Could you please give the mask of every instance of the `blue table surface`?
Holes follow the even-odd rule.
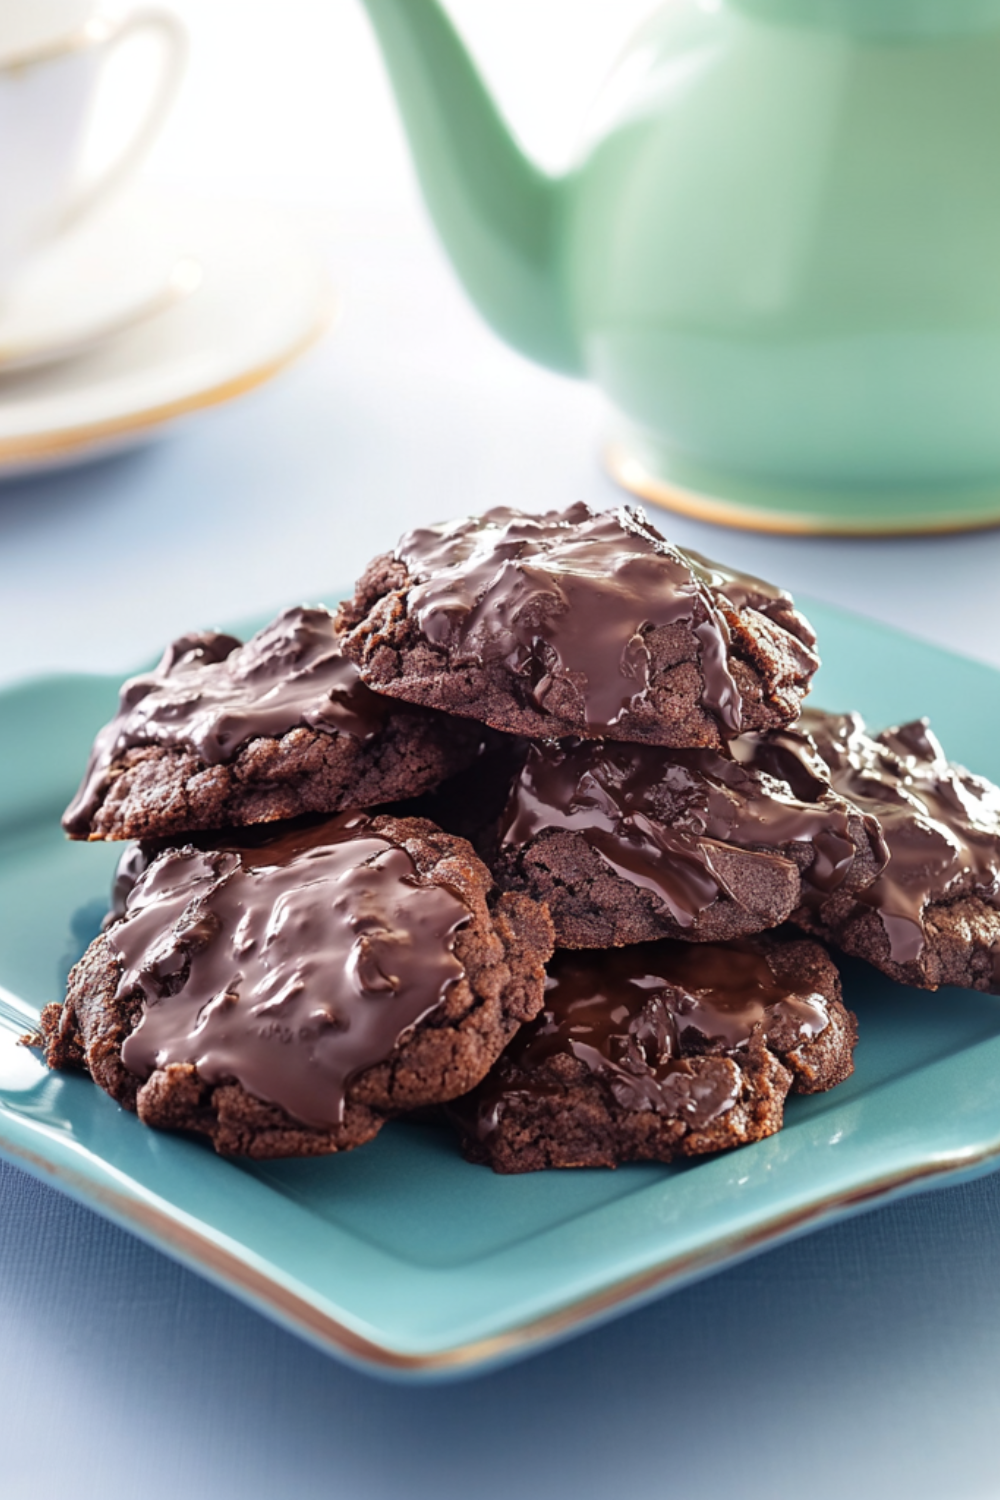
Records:
[[[0,1416],[4,1437],[2,1493],[15,1497],[119,1494],[124,1473],[143,1495],[277,1496],[500,1500],[511,1494],[575,1497],[648,1494],[679,1497],[897,1495],[956,1499],[996,1495],[1000,1460],[1000,1177],[907,1200],[753,1259],[532,1361],[462,1384],[416,1388],[389,1385],[344,1368],[124,1233],[12,1168],[0,1165]]]
[[[139,1242],[12,1168],[0,1165],[0,1494],[13,1500],[84,1500],[128,1488],[150,1500],[180,1495],[412,1500],[479,1495],[750,1497],[877,1495],[979,1500],[1000,1490],[1000,1176],[904,1201],[767,1253],[544,1356],[461,1385],[397,1388],[341,1367]],[[533,369],[499,347],[467,311],[430,243],[390,249],[377,240],[333,246],[348,308],[342,327],[300,368],[243,403],[204,417],[153,448],[74,472],[0,487],[0,682],[44,669],[124,670],[181,630],[324,594],[409,525],[504,500],[534,508],[584,498],[606,505],[620,498],[596,466],[604,416],[592,391]],[[1000,665],[994,606],[1000,535],[887,543],[833,543],[740,536],[680,521],[667,527],[678,540]]]

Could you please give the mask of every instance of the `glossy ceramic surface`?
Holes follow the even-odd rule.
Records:
[[[0,203],[0,281],[5,282],[24,268],[39,250],[108,198],[141,163],[167,118],[183,74],[187,49],[185,29],[171,13],[147,8],[128,15],[95,4],[86,8],[66,0],[6,0],[0,20],[0,177],[5,187]],[[136,118],[118,125],[114,152],[95,175],[80,171],[88,143],[88,125],[110,56],[141,37],[140,47],[155,46],[159,65]]]
[[[364,0],[386,55],[430,209],[470,294],[499,333],[537,360],[595,379],[619,412],[619,440],[655,481],[698,491],[740,513],[803,511],[814,530],[851,530],[860,511],[878,531],[937,529],[1000,520],[1000,179],[994,162],[1000,131],[1000,3],[986,0],[673,0],[654,15],[616,65],[592,114],[576,164],[558,181],[545,177],[520,152],[434,0]]]
[[[710,523],[775,534],[799,535],[882,536],[949,533],[992,527],[1000,521],[1000,482],[953,490],[945,486],[916,486],[906,492],[906,505],[887,499],[881,487],[791,486],[735,478],[703,464],[686,461],[655,440],[634,431],[620,431],[604,448],[605,467],[612,478],[630,493],[663,508]]]
[[[186,251],[187,232],[172,233],[159,214],[149,214],[141,201],[120,198],[115,204],[37,254],[0,301],[0,379],[6,383],[8,376],[85,354],[195,292],[203,280],[202,264]]]
[[[51,1075],[16,1039],[61,990],[65,969],[98,927],[117,849],[65,843],[58,828],[58,814],[73,789],[93,731],[113,710],[117,684],[103,677],[37,679],[0,697],[0,1129],[0,1151],[342,1358],[397,1376],[459,1375],[520,1355],[766,1245],[893,1195],[989,1170],[1000,1160],[1000,1000],[955,990],[932,995],[892,985],[858,963],[845,966],[845,991],[862,1027],[856,1075],[830,1095],[791,1099],[783,1133],[737,1152],[675,1168],[651,1166],[502,1178],[462,1162],[448,1133],[397,1122],[370,1145],[344,1158],[254,1165],[223,1162],[201,1143],[147,1131],[83,1078]],[[879,725],[928,710],[955,758],[1000,778],[1000,678],[991,670],[826,607],[810,606],[826,658],[818,692],[830,707],[857,706]]]
[[[109,293],[91,295],[89,313],[81,312],[70,292],[49,295],[47,310],[49,338],[81,338],[82,350],[75,359],[0,378],[0,478],[58,466],[141,442],[174,420],[251,390],[288,365],[322,333],[334,317],[336,302],[323,255],[312,235],[290,216],[241,204],[138,195],[79,231],[76,247],[91,264],[90,279],[99,287],[123,255],[131,261],[131,271],[118,282],[121,296],[142,282],[142,264],[159,266],[166,282],[138,320],[125,315],[115,337],[101,337],[101,323],[113,303]],[[43,346],[47,334],[36,316],[25,331]],[[171,295],[171,279],[180,265],[184,295]],[[50,263],[49,277],[59,278],[62,250]],[[69,257],[69,271],[81,270]]]

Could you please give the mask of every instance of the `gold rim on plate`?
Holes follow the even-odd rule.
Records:
[[[343,1355],[389,1370],[405,1372],[455,1372],[553,1341],[580,1324],[596,1319],[629,1302],[647,1296],[683,1278],[691,1279],[815,1223],[832,1212],[857,1210],[913,1185],[1000,1159],[1000,1141],[980,1151],[958,1152],[893,1173],[779,1215],[744,1232],[717,1240],[703,1249],[670,1258],[571,1304],[508,1331],[424,1355],[402,1353],[369,1340],[196,1230],[151,1205],[87,1180],[83,1175],[56,1167],[42,1157],[6,1142],[5,1150],[22,1161],[34,1175],[56,1179],[71,1195],[86,1205],[100,1203],[113,1219],[124,1222],[158,1247],[168,1246],[184,1260],[197,1263],[220,1285],[238,1288],[255,1301],[268,1306],[307,1337]]]

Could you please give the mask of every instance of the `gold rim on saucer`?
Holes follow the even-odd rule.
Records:
[[[133,433],[139,433],[236,398],[262,385],[291,365],[313,346],[335,321],[340,312],[340,301],[332,292],[309,330],[280,355],[192,395],[181,397],[122,416],[46,432],[37,436],[0,439],[0,465],[22,463],[85,452],[111,445]]]

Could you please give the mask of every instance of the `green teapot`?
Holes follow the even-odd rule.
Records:
[[[542,173],[516,145],[446,15],[433,0],[364,0],[393,80],[428,206],[465,287],[488,322],[512,345],[543,364],[597,381],[618,414],[608,461],[618,480],[641,496],[711,520],[783,531],[874,533],[957,529],[1000,521],[1000,0],[670,0],[641,30],[606,82],[575,165],[559,179]]]

